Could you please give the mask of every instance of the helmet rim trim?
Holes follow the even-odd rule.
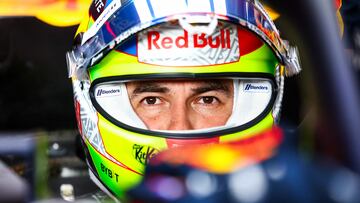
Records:
[[[163,73],[159,74],[146,74],[119,76],[115,76],[95,79],[92,83],[90,89],[89,88],[90,99],[97,112],[107,120],[113,124],[125,130],[146,135],[165,138],[186,139],[191,139],[208,138],[215,137],[221,135],[223,136],[226,135],[245,130],[255,125],[264,119],[272,110],[278,94],[278,88],[277,84],[273,75],[265,73],[196,73]],[[144,80],[163,79],[200,79],[213,78],[216,77],[231,77],[255,79],[256,78],[268,79],[272,85],[273,94],[272,94],[269,102],[266,107],[258,116],[251,120],[239,126],[233,127],[227,129],[219,130],[211,132],[192,133],[191,136],[178,133],[173,133],[150,130],[143,129],[131,126],[121,122],[114,118],[104,110],[96,100],[94,93],[94,90],[97,84],[108,82],[115,80],[129,81],[139,79]]]

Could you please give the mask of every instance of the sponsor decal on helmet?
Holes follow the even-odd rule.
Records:
[[[244,83],[244,92],[251,92],[266,93],[270,91],[270,87],[269,84],[263,83]]]
[[[238,33],[237,26],[229,23],[221,22],[210,36],[205,33],[197,32],[193,33],[183,29],[179,25],[170,23],[146,30],[138,35],[138,60],[141,62],[159,65],[174,66],[194,66],[221,64],[239,61],[240,53],[238,39]]]
[[[189,42],[193,43],[190,46],[194,48],[203,48],[207,46],[214,48],[219,48],[230,49],[230,30],[226,29],[220,29],[220,35],[213,38],[212,36],[208,36],[204,33],[196,34],[192,34],[192,40],[189,40],[189,36],[188,32],[185,30],[183,31],[183,35],[172,37],[166,36],[168,37],[161,37],[161,33],[157,31],[149,31],[147,34],[147,44],[148,42],[147,48],[148,50],[159,49],[170,49],[174,47],[181,49],[184,48],[189,48]]]
[[[90,9],[90,13],[91,13],[93,18],[96,20],[104,10],[106,2],[106,0],[95,0],[91,6]]]
[[[135,159],[139,162],[144,165],[146,165],[151,158],[155,155],[159,153],[159,150],[158,150],[154,148],[149,146],[146,146],[135,144],[133,146],[133,155]]]
[[[102,163],[100,163],[101,172],[108,177],[108,178],[113,179],[117,182],[118,182],[118,178],[119,176],[116,172],[112,170],[104,164]]]
[[[85,32],[82,40],[82,44],[95,35],[104,24],[115,12],[117,10],[121,7],[121,1],[119,0],[95,0],[92,4],[90,8],[90,13],[95,22],[93,24],[87,32]]]
[[[98,97],[104,97],[113,96],[117,96],[121,95],[121,92],[120,87],[99,87],[97,88],[96,88],[95,92],[95,96]]]

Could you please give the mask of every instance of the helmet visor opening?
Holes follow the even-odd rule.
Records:
[[[91,97],[95,107],[101,115],[116,125],[123,128],[134,131],[147,131],[152,133],[185,135],[201,133],[217,132],[221,130],[227,130],[244,126],[248,126],[259,121],[269,113],[272,107],[276,93],[276,87],[273,80],[264,78],[225,78],[223,79],[208,79],[152,80],[127,82],[116,80],[98,83],[91,88]]]

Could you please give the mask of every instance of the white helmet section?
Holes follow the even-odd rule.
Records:
[[[257,117],[266,110],[266,108],[270,102],[273,93],[273,89],[271,83],[266,80],[247,79],[245,80],[234,80],[234,101],[233,112],[231,116],[228,120],[226,125],[229,127],[235,127],[249,122]]]
[[[146,129],[145,125],[137,115],[134,111],[129,99],[129,98],[125,83],[109,83],[107,84],[98,85],[95,89],[94,95],[98,104],[99,104],[104,111],[117,120],[130,126],[139,128]]]

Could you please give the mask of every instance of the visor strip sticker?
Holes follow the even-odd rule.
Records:
[[[97,34],[97,33],[102,27],[105,23],[121,6],[121,1],[119,0],[112,0],[110,4],[108,4],[106,8],[102,11],[100,15],[93,24],[88,31],[84,33],[82,41],[82,45],[89,39]],[[100,6],[104,6],[102,2],[102,1],[95,1],[95,6],[97,3],[99,7]],[[101,2],[101,4],[98,4],[99,3],[97,2]]]

